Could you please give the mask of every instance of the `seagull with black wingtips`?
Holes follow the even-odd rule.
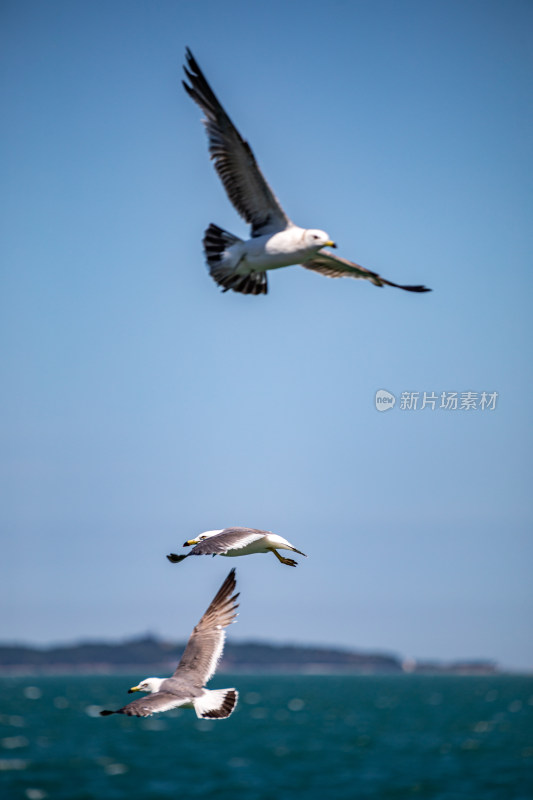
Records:
[[[148,696],[140,698],[116,710],[102,710],[100,715],[123,714],[130,716],[144,717],[179,707],[193,707],[199,718],[221,719],[230,716],[237,704],[238,692],[233,688],[227,689],[207,690],[204,686],[214,674],[223,651],[225,639],[225,628],[235,620],[236,614],[238,593],[234,594],[236,586],[235,569],[232,569],[223,583],[207,610],[193,630],[180,661],[173,675],[167,679],[155,677],[146,678],[137,685],[129,689],[129,693],[138,692],[148,692]]]
[[[292,559],[281,556],[278,550],[290,550],[307,558],[306,554],[296,548],[286,539],[269,531],[244,527],[230,527],[223,529],[203,532],[193,539],[187,540],[183,546],[193,546],[190,552],[179,555],[172,553],[166,556],[173,563],[179,563],[190,556],[205,555],[219,555],[227,557],[236,557],[259,553],[265,553],[272,552],[281,563],[289,566],[296,567],[298,563]]]
[[[308,269],[330,277],[348,277],[366,279],[377,286],[391,286],[411,292],[431,291],[422,285],[401,285],[383,278],[379,274],[338,256],[323,248],[337,247],[325,230],[300,228],[289,219],[262,173],[249,144],[243,139],[220,103],[191,52],[187,47],[185,72],[188,82],[182,82],[186,91],[205,113],[204,123],[207,131],[211,158],[228,196],[237,211],[250,226],[250,239],[244,240],[211,223],[205,232],[203,242],[206,259],[211,276],[222,289],[253,295],[267,294],[267,271],[298,264]]]

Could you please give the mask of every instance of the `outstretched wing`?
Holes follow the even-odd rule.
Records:
[[[387,280],[383,278],[377,273],[369,270],[353,262],[351,262],[326,251],[321,251],[301,265],[307,269],[315,271],[327,276],[335,278],[340,277],[350,277],[370,280],[374,285],[379,286],[387,285],[413,292],[426,292],[431,290],[422,285],[400,285]]]
[[[232,595],[236,587],[235,569],[232,569],[205,613],[193,630],[177,668],[172,678],[183,678],[198,687],[205,685],[215,672],[217,664],[222,654],[225,640],[225,628],[235,620],[236,614],[238,593]]]
[[[189,698],[185,694],[182,696],[167,692],[156,692],[156,693],[139,698],[119,709],[114,711],[104,710],[100,712],[103,717],[114,713],[140,717],[144,717],[149,716],[154,713],[161,712],[180,706]]]
[[[262,538],[269,532],[241,527],[226,528],[216,535],[199,542],[187,553],[179,555],[172,553],[167,555],[167,559],[172,563],[178,563],[190,556],[197,555],[222,555],[226,553],[230,550],[236,550],[241,549],[252,543]]]
[[[260,530],[241,527],[234,527],[225,529],[215,536],[211,536],[195,545],[188,555],[196,555],[223,554],[233,549],[240,549],[262,538],[269,532]]]
[[[250,146],[241,136],[219,102],[188,47],[186,51],[187,67],[183,69],[191,85],[183,81],[184,88],[192,99],[199,105],[206,115],[205,123],[209,140],[209,151],[217,172],[232,203],[238,212],[252,227],[252,237],[283,230],[292,224],[284,212],[258,166]]]

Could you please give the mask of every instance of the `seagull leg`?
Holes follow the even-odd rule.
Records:
[[[272,549],[273,554],[274,554],[281,563],[290,566],[295,567],[297,566],[297,562],[292,559],[286,558],[280,555],[276,549]]]

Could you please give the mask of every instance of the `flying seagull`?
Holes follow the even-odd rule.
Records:
[[[237,703],[238,693],[235,688],[212,690],[208,690],[203,687],[213,675],[223,651],[226,626],[235,621],[238,593],[232,595],[236,587],[235,569],[232,569],[205,613],[192,632],[180,661],[172,677],[166,679],[154,677],[148,678],[128,690],[130,693],[140,691],[152,693],[145,697],[136,700],[117,710],[101,710],[101,715],[105,716],[115,713],[141,717],[179,707],[193,707],[198,717],[217,719],[228,717],[233,711]]]
[[[219,555],[231,557],[242,556],[251,554],[272,552],[280,562],[293,567],[297,567],[297,562],[292,559],[281,556],[278,551],[279,549],[293,551],[307,557],[304,553],[298,550],[284,538],[268,531],[243,527],[232,527],[224,529],[208,531],[201,534],[194,539],[186,541],[183,546],[195,545],[190,552],[182,555],[170,554],[166,557],[173,563],[177,563],[192,555]]]
[[[267,271],[296,264],[330,277],[349,277],[367,279],[377,286],[387,285],[413,292],[425,292],[430,290],[420,285],[400,285],[387,280],[376,273],[323,249],[337,246],[323,230],[300,228],[288,218],[260,170],[250,146],[241,136],[218,100],[188,47],[186,53],[187,67],[183,67],[189,83],[183,82],[184,88],[207,116],[203,121],[207,130],[211,158],[228,196],[237,211],[251,227],[251,238],[245,241],[213,224],[209,225],[203,239],[204,250],[211,277],[226,291],[230,289],[246,294],[267,294]]]

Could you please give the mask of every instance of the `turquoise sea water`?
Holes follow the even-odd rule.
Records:
[[[516,676],[472,677],[430,676],[217,676],[210,687],[236,686],[240,693],[239,705],[231,718],[224,721],[199,721],[192,710],[180,710],[145,719],[98,716],[101,707],[118,708],[130,699],[125,690],[144,676],[79,676],[4,678],[0,681],[0,793],[3,799],[45,800],[119,799],[210,798],[221,800],[287,800],[296,796],[312,800],[428,798],[443,800],[532,800],[533,796],[533,678]]]

